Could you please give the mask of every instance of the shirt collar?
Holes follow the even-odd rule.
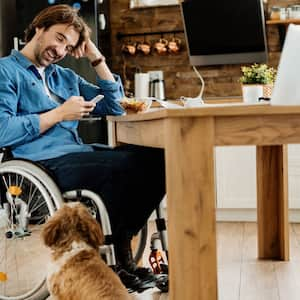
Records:
[[[11,55],[15,57],[20,64],[21,65],[25,68],[28,69],[28,68],[32,68],[32,66],[36,68],[36,66],[27,58],[20,52],[14,49],[11,51]],[[47,73],[49,72],[49,74],[53,72],[55,69],[55,65],[50,65],[46,67]]]

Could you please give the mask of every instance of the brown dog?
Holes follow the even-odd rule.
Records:
[[[82,204],[76,203],[77,204],[65,205],[55,213],[45,225],[42,235],[45,245],[51,248],[52,255],[47,278],[48,289],[51,295],[51,299],[64,300],[128,300],[132,299],[118,277],[106,264],[101,258],[99,254],[99,246],[103,244],[104,237],[101,228],[97,222]]]

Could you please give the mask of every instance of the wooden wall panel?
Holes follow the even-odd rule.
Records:
[[[199,80],[189,64],[188,55],[184,39],[184,34],[176,34],[184,43],[184,49],[177,55],[158,56],[155,52],[147,56],[140,54],[134,56],[122,55],[121,48],[123,43],[130,39],[126,37],[119,41],[116,37],[117,32],[130,33],[139,33],[160,31],[183,30],[183,25],[179,6],[161,7],[129,10],[129,0],[110,0],[112,33],[111,34],[113,59],[113,70],[121,75],[127,91],[134,92],[134,82],[133,84],[134,73],[138,70],[145,72],[152,70],[163,70],[165,79],[166,91],[166,95],[168,99],[176,99],[183,95],[191,97],[195,97],[199,94],[200,88]],[[240,65],[224,65],[220,66],[198,67],[198,68],[204,78],[206,85],[204,97],[241,96],[241,88],[238,80],[240,76]],[[280,55],[280,50],[278,28],[275,26],[267,26],[267,34],[269,53],[269,65],[277,67]],[[297,0],[269,0],[268,5],[269,7],[277,5],[284,6],[297,3]],[[161,36],[150,36],[142,36],[132,37],[131,40],[136,42],[145,40],[151,44]],[[172,34],[162,36],[168,39],[172,38]]]

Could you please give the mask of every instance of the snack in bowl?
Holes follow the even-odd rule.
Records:
[[[123,98],[120,102],[121,106],[123,107],[127,114],[143,112],[149,109],[152,103],[152,100],[150,99],[140,99],[138,100],[134,98]]]

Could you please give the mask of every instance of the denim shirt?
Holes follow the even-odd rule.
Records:
[[[46,112],[55,108],[60,105],[49,97],[45,91],[42,79],[36,68],[29,60],[16,50],[12,50],[11,55],[0,59],[0,147],[10,147],[14,157],[24,158],[36,161],[54,158],[72,152],[82,152],[93,151],[91,146],[83,144],[77,132],[78,121],[63,121],[55,125],[43,133],[40,133],[40,119],[39,114]],[[72,96],[81,96],[87,101],[99,94],[103,94],[105,96],[103,100],[98,103],[93,113],[100,115],[119,115],[124,112],[119,103],[124,94],[122,84],[119,76],[115,75],[116,82],[97,78],[97,85],[93,85],[85,80],[70,69],[64,68],[58,65],[54,64],[46,67],[45,72],[46,80],[50,91],[54,94],[58,96],[62,103]]]

